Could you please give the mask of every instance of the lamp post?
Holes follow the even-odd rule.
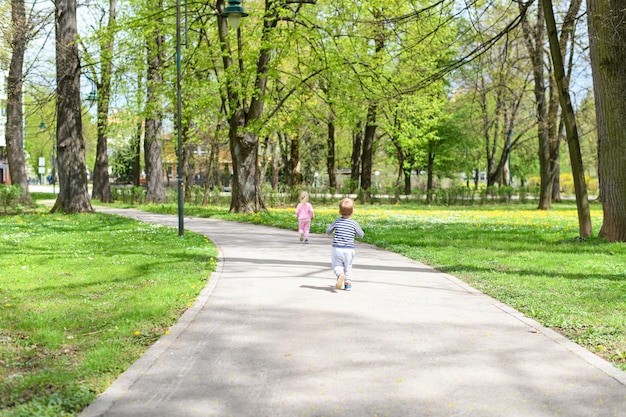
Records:
[[[181,66],[181,4],[180,0],[176,0],[176,70],[177,108],[176,121],[177,119],[177,145],[178,149],[177,156],[178,161],[177,166],[178,206],[178,236],[184,236],[184,199],[182,162],[183,158],[182,132],[181,134],[182,121]],[[242,18],[248,16],[242,6],[240,0],[228,0],[228,5],[222,14],[228,18],[229,24],[233,29],[238,29]]]
[[[182,109],[181,86],[181,41],[180,30],[181,22],[180,0],[176,0],[176,62],[177,78],[176,82],[177,94],[177,127],[177,140],[178,150],[177,157],[178,161],[177,166],[177,179],[178,201],[178,236],[184,236],[184,197],[182,173],[182,159],[183,155],[182,148],[182,135],[181,131],[182,123]]]

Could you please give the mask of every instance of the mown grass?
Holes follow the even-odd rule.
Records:
[[[357,205],[353,218],[360,222],[366,233],[364,241],[404,255],[456,276],[478,289],[511,306],[610,361],[622,370],[626,370],[626,243],[610,243],[598,238],[580,240],[575,204],[562,204],[549,211],[538,211],[534,205],[485,206],[448,208],[413,205]],[[297,227],[293,207],[271,209],[265,213],[247,215],[227,213],[227,208],[185,207],[186,214],[191,215],[222,218],[293,229]],[[312,225],[312,232],[322,233],[338,212],[335,204],[328,206],[315,205],[316,215]],[[595,234],[601,226],[602,214],[600,205],[593,205],[592,215]],[[176,206],[147,206],[146,210],[175,213]]]
[[[217,251],[204,236],[188,232],[182,239],[168,227],[142,223],[124,218],[99,214],[79,215],[32,214],[0,217],[0,416],[74,416],[87,405],[169,328],[193,302],[215,267]]]

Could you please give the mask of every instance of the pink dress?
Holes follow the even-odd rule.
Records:
[[[307,202],[298,204],[296,210],[296,215],[298,219],[299,223],[299,231],[302,241],[302,237],[306,243],[308,239],[311,221],[314,217],[314,212],[313,208],[311,204]]]

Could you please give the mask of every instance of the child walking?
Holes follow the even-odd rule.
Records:
[[[341,216],[334,221],[327,229],[326,234],[331,235],[334,231],[332,257],[331,259],[333,271],[337,278],[336,285],[337,289],[351,290],[352,276],[352,265],[355,255],[354,242],[355,236],[362,238],[364,233],[359,224],[350,218],[353,212],[354,206],[354,201],[348,198],[343,198],[339,204],[339,212]]]
[[[302,191],[300,195],[300,202],[297,206],[296,210],[296,214],[299,223],[299,227],[300,241],[304,241],[304,243],[308,243],[309,234],[311,221],[314,217],[314,211],[312,206],[309,202],[309,195],[306,191]]]

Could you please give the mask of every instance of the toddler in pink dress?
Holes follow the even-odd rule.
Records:
[[[314,217],[314,211],[312,206],[309,202],[309,195],[307,191],[302,191],[300,195],[300,202],[297,206],[296,210],[296,214],[299,223],[299,227],[300,241],[304,241],[304,243],[308,243],[309,232],[310,228],[311,221]]]

